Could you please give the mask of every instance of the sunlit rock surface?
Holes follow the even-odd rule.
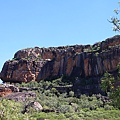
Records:
[[[106,39],[105,41],[99,42],[93,45],[83,45],[63,46],[59,47],[39,48],[39,47],[23,49],[16,52],[13,59],[5,62],[1,72],[0,77],[4,82],[21,82],[38,81],[45,79],[51,79],[65,75],[68,76],[77,77],[81,78],[96,77],[96,78],[103,75],[103,73],[107,71],[112,72],[116,71],[117,67],[117,66],[120,62],[120,36],[118,35],[111,38]]]

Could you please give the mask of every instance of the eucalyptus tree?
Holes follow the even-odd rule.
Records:
[[[112,19],[107,21],[109,21],[109,22],[113,24],[113,31],[117,31],[120,32],[120,18],[119,17],[120,9],[118,8],[117,8],[114,10],[115,16],[110,18]],[[120,2],[118,2],[119,7],[120,7]]]

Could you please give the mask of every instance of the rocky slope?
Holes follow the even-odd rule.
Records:
[[[120,36],[118,35],[111,38],[109,38],[102,42],[97,43],[93,45],[84,45],[64,46],[59,47],[39,48],[39,47],[23,49],[16,52],[13,59],[5,62],[3,68],[1,72],[0,77],[5,83],[7,81],[12,82],[28,82],[33,80],[34,81],[38,81],[45,79],[51,79],[62,76],[63,75],[76,77],[83,78],[99,77],[102,76],[105,71],[113,72],[117,70],[117,66],[120,62]]]

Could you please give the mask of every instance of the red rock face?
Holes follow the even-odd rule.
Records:
[[[89,45],[84,46],[80,45],[69,46],[63,47],[40,48],[38,47],[21,50],[15,53],[13,60],[7,61],[5,63],[1,72],[0,77],[5,83],[5,81],[14,82],[28,82],[33,80],[34,81],[38,81],[45,79],[50,79],[64,75],[84,78],[87,77],[93,77],[102,76],[104,72],[108,71],[113,72],[117,69],[117,66],[120,62],[120,36],[114,36],[113,38],[109,38],[102,42],[97,43],[91,46]]]
[[[3,88],[5,89],[0,90],[0,97],[3,97],[12,93],[12,90],[8,88]]]
[[[16,86],[8,84],[0,84],[0,97],[3,97],[10,94],[14,92],[18,92],[19,90]]]

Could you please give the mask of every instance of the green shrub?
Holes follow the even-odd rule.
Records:
[[[110,110],[114,109],[114,107],[107,104],[107,105],[104,106],[105,111],[106,110]]]
[[[72,91],[69,92],[69,97],[74,97],[74,92]]]
[[[58,111],[61,113],[65,113],[70,112],[70,113],[75,111],[73,109],[70,105],[62,105],[58,107]]]
[[[27,119],[28,115],[21,114],[21,112],[23,109],[22,103],[21,105],[20,103],[9,100],[3,99],[2,101],[1,99],[0,108],[0,114],[1,112],[0,116],[0,120],[18,120]]]

